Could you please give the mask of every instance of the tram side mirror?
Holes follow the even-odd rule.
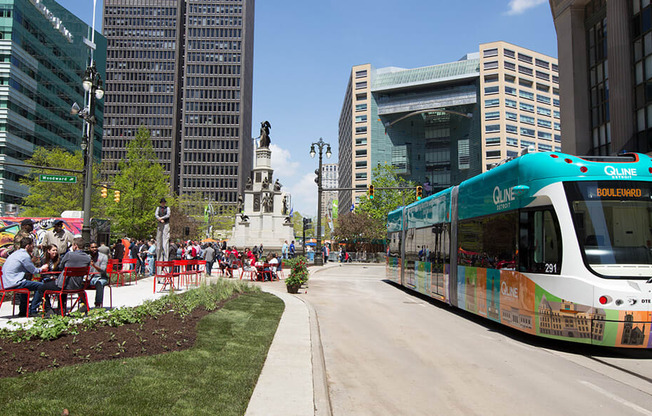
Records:
[[[515,197],[520,198],[528,195],[529,193],[529,186],[523,185],[519,185],[512,188],[512,195]]]

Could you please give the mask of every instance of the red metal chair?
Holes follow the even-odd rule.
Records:
[[[175,277],[175,263],[178,261],[155,261],[155,275],[153,281],[154,288],[152,293],[156,293],[156,286],[159,280],[162,280],[162,284],[163,286],[160,291],[164,290],[166,286],[169,286],[169,290],[174,290],[175,286],[174,281]]]
[[[253,265],[249,266],[248,270],[243,264],[240,275],[240,280],[242,280],[243,276],[247,276],[249,277],[251,281],[255,281],[257,278],[257,272],[258,274],[256,267]]]
[[[133,278],[137,285],[136,271],[137,259],[125,259],[122,261],[122,265],[121,269],[116,271],[117,277],[117,282],[119,286],[123,286],[125,283],[125,277],[128,277],[130,284]]]
[[[62,288],[58,290],[46,290],[44,293],[44,301],[49,296],[58,296],[58,304],[62,317],[65,316],[66,306],[62,301],[63,295],[66,295],[71,302],[70,310],[72,311],[76,305],[80,308],[80,300],[83,298],[88,311],[88,299],[86,294],[86,290],[88,287],[88,279],[90,266],[84,267],[66,267],[63,272],[63,277]],[[84,284],[82,288],[74,289],[65,289],[69,279],[74,277],[79,277],[83,278]],[[76,299],[72,298],[76,295]]]
[[[118,273],[121,269],[121,263],[120,259],[109,259],[108,261],[107,268],[106,273],[107,271],[107,276],[109,280],[109,285],[113,284],[116,285],[119,283],[119,275]]]
[[[30,291],[26,288],[13,288],[5,289],[4,284],[2,280],[2,271],[0,268],[0,288],[1,288],[0,292],[2,296],[0,300],[0,306],[1,306],[7,293],[13,293],[12,308],[12,315],[15,315],[15,308],[16,304],[15,299],[16,299],[16,295],[22,293],[27,295],[28,306],[27,309],[27,317],[29,317],[29,297]]]

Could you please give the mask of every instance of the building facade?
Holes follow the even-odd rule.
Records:
[[[339,187],[356,188],[353,192],[343,191],[339,193],[340,214],[345,213],[365,195],[368,185],[372,182],[373,170],[377,165],[391,164],[399,175],[424,186],[424,193],[429,194],[459,183],[490,168],[505,158],[517,156],[524,147],[532,151],[560,151],[561,145],[557,59],[505,42],[480,44],[478,52],[467,54],[459,61],[415,69],[407,69],[391,67],[376,69],[369,64],[353,66],[349,80],[339,121]]]
[[[219,202],[218,206],[235,205],[252,168],[253,148],[251,125],[253,58],[254,0],[226,0],[219,2],[204,0],[145,0],[135,3],[129,0],[104,0],[104,32],[107,39],[107,90],[103,160],[109,176],[117,174],[119,161],[126,156],[126,145],[141,125],[149,129],[159,162],[170,176],[171,187],[174,192],[188,195],[197,194],[204,199]]]
[[[69,113],[73,103],[84,104],[83,75],[90,62],[91,52],[84,39],[91,39],[91,28],[67,10],[52,0],[1,0],[0,5],[0,108],[0,161],[20,164],[31,156],[37,147],[54,148],[63,148],[71,152],[80,151],[82,136],[82,119]],[[18,181],[30,171],[26,168],[0,164],[1,175],[0,186],[0,210],[3,215],[15,213],[17,207],[28,193],[28,189]],[[99,160],[101,149],[103,102],[97,100],[95,115],[98,121],[95,127],[94,157]],[[105,54],[106,42],[100,34],[95,33],[95,41],[97,50],[95,54],[96,67],[103,77],[105,72]]]
[[[602,0],[549,0],[557,34],[560,77],[563,129],[563,148],[565,152],[581,155],[612,155],[627,151],[636,151],[646,153],[652,151],[652,15],[650,2],[645,0],[610,1]]]
[[[322,164],[322,188],[327,189],[338,188],[338,163],[333,164]],[[338,191],[323,191],[322,196],[322,214],[332,219],[333,219],[333,205],[338,206]]]

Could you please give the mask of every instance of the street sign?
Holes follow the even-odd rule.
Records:
[[[56,175],[42,174],[40,175],[39,176],[39,181],[44,182],[70,183],[76,183],[77,181],[77,177],[75,176],[61,175]]]

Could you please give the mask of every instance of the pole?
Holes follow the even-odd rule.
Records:
[[[405,214],[405,210],[404,193],[405,192],[401,191],[402,203],[402,213],[401,236],[401,255],[400,280],[400,284],[402,285],[404,284],[405,264],[405,243],[406,233]]]
[[[317,227],[317,234],[316,251],[314,261],[314,265],[318,266],[322,266],[324,263],[322,251],[321,238],[321,227],[322,217],[321,213],[322,209],[322,165],[323,155],[322,148],[320,145],[319,150],[319,173],[318,194]]]
[[[95,109],[94,88],[88,90],[90,107],[89,105],[90,116],[88,120],[85,120],[85,133],[82,140],[87,140],[85,153],[84,166],[84,180],[83,203],[83,217],[82,236],[86,244],[90,244],[91,230],[91,206],[92,184],[93,148],[94,150],[94,122],[89,120],[94,120]]]

